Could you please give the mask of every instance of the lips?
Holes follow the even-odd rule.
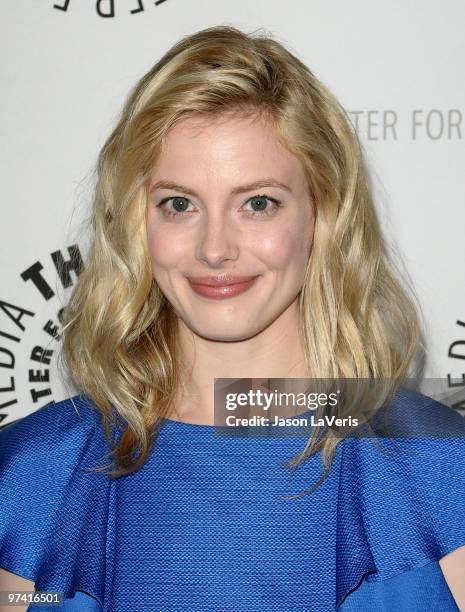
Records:
[[[189,284],[194,291],[201,296],[209,298],[222,299],[235,296],[249,289],[255,282],[258,276],[241,276],[222,275],[216,276],[188,278]]]
[[[238,284],[249,281],[257,277],[255,276],[243,276],[221,275],[215,276],[193,277],[188,277],[188,279],[191,284],[209,286],[217,287],[221,287],[233,285]]]

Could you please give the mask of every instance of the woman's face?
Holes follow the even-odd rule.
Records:
[[[180,121],[168,135],[165,149],[154,169],[151,179],[147,215],[147,231],[154,278],[181,320],[196,334],[207,339],[223,341],[238,341],[252,337],[277,321],[292,307],[297,314],[298,298],[313,237],[314,217],[303,168],[299,160],[279,143],[272,127],[262,119],[248,117],[226,116],[221,119],[190,118]],[[244,285],[215,289],[192,285],[188,279],[203,277],[220,277],[224,275],[256,277],[250,286]]]

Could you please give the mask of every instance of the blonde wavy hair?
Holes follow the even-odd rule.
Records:
[[[153,278],[145,225],[149,180],[168,132],[179,120],[191,116],[211,116],[229,112],[261,114],[271,122],[283,143],[303,162],[316,212],[313,244],[300,296],[300,327],[308,370],[315,378],[388,380],[375,401],[381,406],[407,377],[421,377],[426,362],[420,310],[414,292],[405,285],[383,238],[371,196],[360,143],[342,106],[306,65],[277,40],[262,31],[247,34],[233,27],[223,26],[205,29],[186,37],[173,46],[135,86],[128,98],[118,122],[98,156],[96,189],[90,220],[91,243],[86,263],[64,312],[62,356],[76,387],[93,401],[100,411],[115,462],[100,469],[115,468],[108,476],[116,478],[138,470],[148,458],[162,423],[173,407],[180,384],[181,357],[177,340],[176,315]],[[288,463],[294,468],[320,449],[328,473],[340,438],[329,431],[322,438],[310,437],[303,451]],[[114,445],[109,424],[117,423],[122,436]],[[347,403],[358,410],[368,401],[358,396]]]

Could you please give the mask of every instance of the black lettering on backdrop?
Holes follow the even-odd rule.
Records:
[[[72,269],[78,277],[84,265],[78,246],[77,245],[73,245],[67,248],[70,256],[69,260],[65,260],[60,250],[52,253],[51,256],[62,284],[65,289],[73,285],[70,273]]]
[[[107,18],[111,18],[115,17],[115,0],[87,0],[91,5],[91,3],[95,5],[95,11],[99,17]],[[134,7],[128,11],[131,15],[145,12],[144,0],[125,0],[127,2],[131,1]],[[53,4],[53,8],[67,13],[71,0],[62,0],[62,4],[57,3]],[[167,0],[155,0],[152,5],[157,6],[163,4]]]
[[[18,403],[17,399],[13,399],[13,400],[8,401],[0,404],[0,409],[2,410],[10,406],[14,405]],[[4,419],[5,419],[7,415],[5,414],[0,414],[0,425]]]
[[[63,5],[54,4],[53,7],[53,8],[64,11],[65,12],[67,11],[69,6],[70,0],[65,0]]]
[[[13,352],[8,349],[4,347],[0,347],[0,367],[8,368],[13,369],[15,365],[15,357]],[[2,358],[2,352],[5,356],[6,355],[7,358],[4,362]]]
[[[138,8],[136,8],[130,11],[131,14],[135,14],[144,11],[144,7],[142,1],[143,0],[136,0],[138,4]]]
[[[32,312],[27,310],[9,303],[0,300],[0,309],[23,331],[25,331],[25,326],[21,323],[21,319],[25,314],[32,317],[36,315]],[[17,313],[15,316],[12,311],[16,311]],[[2,332],[1,336],[2,335],[8,335]]]
[[[465,340],[457,340],[450,345],[449,349],[448,356],[455,359],[465,359]],[[453,388],[465,386],[465,374],[462,374],[462,379],[457,382],[454,382],[449,373],[447,376],[449,388]],[[461,400],[451,405],[452,408],[460,410],[465,410],[465,401]],[[458,326],[465,327],[465,321],[457,320],[456,322]],[[455,350],[457,346],[462,348],[463,353]]]
[[[40,391],[33,389],[30,390],[31,395],[33,403],[37,403],[37,401],[43,397],[52,395],[52,392],[50,388],[47,388]]]
[[[53,354],[53,350],[45,349],[39,346],[35,346],[31,352],[30,360],[35,361],[40,363],[44,363],[50,365]]]
[[[64,314],[65,308],[63,307],[58,311],[57,316],[57,317],[61,325],[63,325],[64,321]]]
[[[0,392],[7,392],[14,391],[15,389],[15,382],[13,377],[10,377],[10,386],[8,387],[2,387],[0,388]]]
[[[21,278],[25,281],[31,280],[36,287],[44,298],[46,300],[51,299],[55,294],[52,288],[45,279],[40,273],[43,268],[40,262],[37,262],[20,274]]]
[[[451,344],[449,348],[448,357],[450,357],[458,359],[465,359],[465,340],[457,340]],[[455,351],[455,347],[463,347],[463,354],[456,352]],[[465,327],[465,322],[460,320],[459,319],[456,323],[460,326]]]
[[[43,329],[46,333],[57,340],[61,339],[60,338],[60,334],[58,332],[58,326],[51,321],[52,320],[48,320],[44,326]],[[63,308],[62,307],[61,311],[65,309]]]
[[[43,370],[35,370],[29,369],[29,382],[49,382],[50,380],[49,370],[41,371]]]
[[[465,341],[463,340],[459,340],[454,342],[450,345],[449,350],[448,356],[452,358],[461,359],[465,359]],[[457,353],[459,352],[455,352],[455,347],[462,347],[464,352],[462,354]]]
[[[100,17],[104,17],[106,18],[111,17],[111,18],[115,16],[114,7],[114,0],[97,0],[96,5],[96,9],[97,13]],[[106,7],[110,11],[106,13],[102,11],[102,3],[104,3],[104,1],[107,5]]]
[[[0,336],[4,336],[3,337],[16,342],[20,342],[20,338],[7,333],[2,331],[0,331]]]
[[[27,375],[27,382],[33,387],[28,389],[33,404],[42,403],[44,399],[47,405],[53,402],[52,395],[50,366],[56,348],[49,349],[52,341],[58,342],[62,339],[59,332],[60,326],[55,319],[49,318],[42,327],[42,333],[45,332],[46,336],[44,343],[35,344],[29,354],[29,359],[32,363],[26,371]],[[19,404],[18,398],[4,400],[3,395],[17,392],[17,387],[21,392],[24,388],[24,384],[16,385],[14,370],[19,367],[14,351],[8,347],[0,345],[0,372],[2,376],[0,380],[0,429],[9,415],[4,411]],[[64,288],[70,287],[83,269],[84,265],[78,245],[73,245],[50,254],[54,265],[53,277],[59,278]],[[24,281],[32,281],[32,286],[39,291],[42,297],[48,300],[55,295],[52,286],[56,286],[56,282],[48,282],[43,266],[39,260],[22,272],[21,276]],[[5,315],[22,331],[28,332],[30,325],[26,325],[24,318],[27,315],[33,318],[37,314],[15,304],[0,299],[0,318]],[[0,342],[7,340],[14,343],[21,343],[24,339],[0,329]],[[62,326],[66,307],[60,307],[56,317]],[[44,388],[35,388],[43,384]],[[8,376],[4,376],[8,371]]]
[[[73,245],[67,248],[70,256],[66,261],[60,250],[50,254],[63,287],[68,288],[73,284],[70,272],[73,270],[78,277],[84,265],[78,246]],[[56,295],[55,293],[41,272],[44,268],[40,262],[36,262],[20,274],[24,281],[30,281],[33,283],[45,300],[49,300]]]

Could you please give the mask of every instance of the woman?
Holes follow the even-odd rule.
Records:
[[[4,588],[12,589],[14,574],[30,589],[63,592],[66,609],[192,611],[454,610],[465,605],[465,521],[460,511],[465,498],[464,421],[449,409],[402,384],[422,374],[424,351],[417,308],[398,278],[384,242],[371,198],[359,144],[342,107],[304,64],[273,38],[216,26],[180,40],[137,84],[101,153],[92,222],[93,240],[86,267],[66,309],[62,353],[81,394],[33,413],[2,431],[1,512],[4,518],[0,559]],[[214,378],[383,380],[374,400],[367,384],[360,390],[348,388],[346,402],[355,417],[389,406],[406,453],[387,453],[367,437],[341,435],[331,428],[306,440],[280,436],[214,437]],[[405,438],[425,416],[456,428],[457,437]],[[114,463],[98,465],[109,449]]]

